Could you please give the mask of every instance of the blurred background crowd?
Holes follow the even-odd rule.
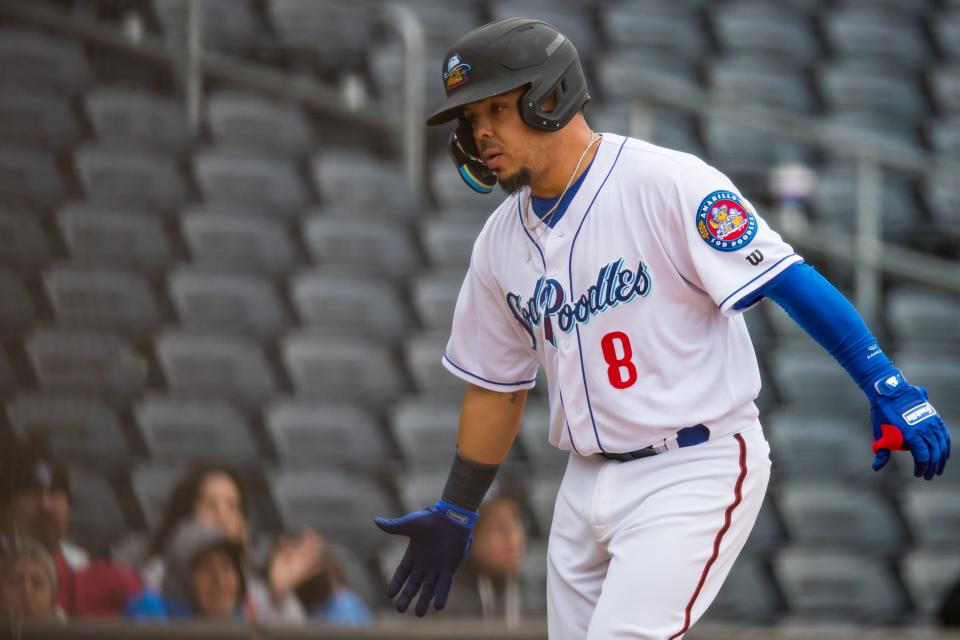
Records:
[[[726,173],[798,250],[853,298],[906,376],[926,386],[949,427],[960,424],[960,177],[960,3],[951,0],[238,0],[0,0],[0,541],[0,611],[16,618],[165,620],[212,617],[274,623],[368,625],[395,614],[382,592],[405,545],[378,533],[371,519],[421,508],[436,501],[453,455],[462,385],[439,364],[473,239],[499,198],[472,194],[462,185],[445,152],[446,131],[425,131],[422,112],[442,100],[440,68],[446,47],[468,29],[511,14],[543,18],[568,33],[583,58],[592,97],[586,116],[594,130],[626,133],[699,155]],[[750,542],[705,620],[760,624],[941,625],[960,618],[960,474],[950,470],[930,485],[911,481],[909,463],[872,474],[869,425],[861,392],[778,308],[763,304],[746,315],[765,381],[758,405],[775,460],[771,490]],[[565,456],[546,444],[546,400],[539,384],[502,477],[485,506],[469,561],[457,579],[446,616],[488,617],[511,625],[544,615],[545,540]]]

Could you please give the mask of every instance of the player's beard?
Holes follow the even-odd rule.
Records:
[[[512,195],[518,192],[524,187],[529,186],[531,182],[531,172],[529,168],[525,166],[521,166],[516,172],[509,176],[499,177],[499,183],[501,187],[508,195]]]

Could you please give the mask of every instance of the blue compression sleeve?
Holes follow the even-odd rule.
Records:
[[[777,278],[760,289],[751,298],[753,302],[763,295],[774,301],[816,341],[833,356],[861,388],[873,404],[879,394],[873,386],[875,381],[897,373],[897,369],[880,348],[876,340],[857,311],[845,296],[811,266],[804,263],[793,264]]]

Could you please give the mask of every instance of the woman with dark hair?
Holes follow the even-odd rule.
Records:
[[[320,567],[322,547],[316,532],[306,531],[288,544],[283,553],[273,553],[264,576],[252,568],[250,561],[251,546],[247,498],[241,478],[237,473],[222,465],[201,465],[193,468],[177,483],[168,502],[161,522],[152,536],[141,572],[144,580],[153,590],[159,591],[163,583],[165,557],[172,537],[182,523],[195,519],[213,527],[244,550],[244,577],[248,612],[260,622],[302,622],[306,617],[303,609],[293,592],[301,584],[316,574]]]

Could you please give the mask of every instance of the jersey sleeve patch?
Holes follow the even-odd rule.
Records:
[[[730,191],[719,190],[711,193],[700,204],[697,211],[697,229],[700,236],[707,244],[718,251],[727,252],[735,251],[748,245],[757,234],[757,221],[755,213],[747,200]]]

